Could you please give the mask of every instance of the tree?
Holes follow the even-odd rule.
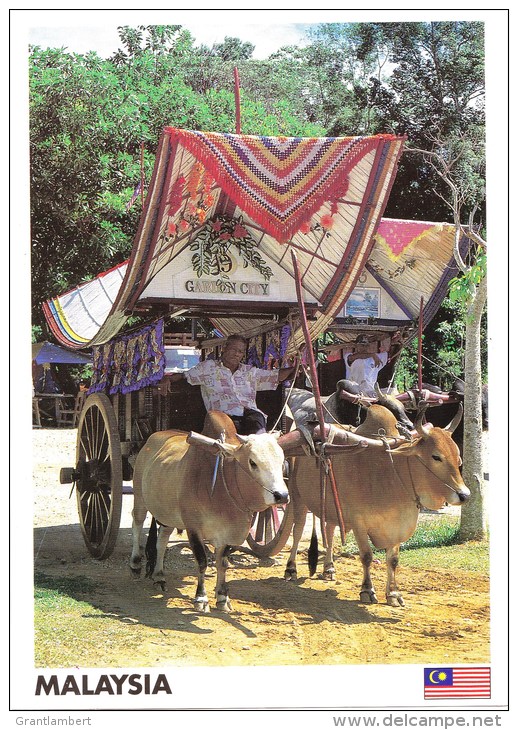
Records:
[[[223,43],[215,44],[213,46],[214,53],[225,61],[231,61],[235,62],[250,59],[255,48],[251,42],[244,42],[237,38],[225,36]]]
[[[460,534],[461,541],[487,539],[488,527],[485,502],[482,453],[482,386],[481,325],[487,298],[486,243],[479,230],[475,228],[474,221],[477,210],[476,199],[482,192],[483,143],[479,137],[466,135],[455,139],[432,138],[433,150],[412,150],[423,155],[436,174],[449,190],[450,197],[446,199],[441,191],[437,193],[451,209],[456,229],[454,255],[461,274],[450,283],[451,298],[463,301],[466,305],[464,371],[464,420],[463,477],[472,494],[470,501],[463,508],[461,513]],[[459,242],[463,234],[473,243],[468,256],[463,259],[460,253]],[[470,208],[467,222],[463,223],[467,208]]]
[[[144,144],[144,177],[149,181],[153,165],[155,148],[162,128],[166,126],[227,132],[235,130],[235,110],[233,70],[236,60],[226,60],[214,50],[195,48],[193,37],[179,26],[140,26],[135,29],[124,27],[119,29],[121,48],[107,61],[92,53],[79,56],[58,49],[30,48],[31,235],[33,323],[46,336],[41,303],[129,257],[140,210],[140,201],[129,210],[125,207],[140,179],[141,144]],[[267,104],[251,85],[246,84],[241,97],[243,133],[271,135],[279,134],[307,136],[322,135],[322,128],[310,123],[287,102],[280,87],[275,87]],[[257,62],[249,59],[250,47],[227,38],[223,55],[232,47],[241,59],[239,63],[258,69]]]

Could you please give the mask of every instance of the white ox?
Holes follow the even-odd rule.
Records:
[[[198,564],[199,572],[195,603],[197,609],[207,612],[209,608],[204,579],[207,563],[204,541],[214,545],[217,570],[216,607],[227,612],[231,610],[225,578],[228,565],[227,555],[230,546],[241,545],[248,535],[254,513],[276,504],[286,504],[289,499],[283,475],[284,454],[275,435],[268,433],[239,437],[230,418],[221,412],[211,411],[206,416],[204,433],[208,438],[180,431],[157,432],[152,435],[137,456],[134,473],[133,545],[130,566],[134,573],[140,573],[143,551],[143,523],[149,510],[159,524],[158,539],[150,567],[154,582],[164,585],[164,558],[169,538],[173,529],[186,530],[190,545]]]

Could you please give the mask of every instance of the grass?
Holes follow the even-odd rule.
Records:
[[[95,656],[96,666],[107,666],[112,658],[113,650],[117,656],[121,649],[130,650],[132,646],[138,647],[140,633],[137,627],[129,624],[115,614],[109,614],[92,606],[86,599],[94,583],[83,576],[72,578],[53,578],[41,573],[35,573],[35,667],[64,667],[78,665],[78,645],[85,658]],[[90,659],[88,666],[93,666]]]
[[[489,574],[489,546],[488,541],[459,543],[459,518],[449,514],[430,514],[424,513],[420,517],[416,530],[409,540],[401,545],[401,549],[404,553],[401,558],[401,562],[410,567],[429,568],[461,569]],[[353,536],[348,534],[343,549],[344,553],[358,555],[358,549]],[[377,558],[384,558],[385,551],[373,548],[373,552]]]

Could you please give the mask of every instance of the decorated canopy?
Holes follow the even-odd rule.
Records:
[[[349,298],[336,317],[331,329],[345,341],[353,339],[357,333],[346,324],[362,324],[362,330],[382,330],[401,323],[416,324],[423,303],[423,327],[427,326],[447,294],[449,281],[459,272],[453,253],[455,242],[455,228],[453,224],[391,219],[383,218],[374,237],[375,242],[364,268]],[[462,256],[466,254],[469,243],[468,237],[462,237],[459,248]]]
[[[165,127],[158,146],[153,174],[129,261],[43,304],[46,317],[57,340],[72,349],[105,343],[116,335],[132,314],[153,316],[167,314],[210,318],[224,336],[238,330],[257,331],[289,318],[293,328],[293,348],[304,342],[298,323],[291,250],[296,250],[312,338],[323,332],[346,302],[371,253],[374,238],[394,180],[405,138],[388,135],[342,138],[306,138],[264,137],[187,131]]]

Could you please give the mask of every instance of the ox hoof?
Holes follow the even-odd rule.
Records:
[[[375,593],[373,589],[367,590],[368,589],[360,591],[360,599],[363,604],[372,604],[379,603]]]
[[[130,566],[131,574],[133,578],[137,579],[141,577],[141,566],[136,567]]]
[[[165,580],[156,580],[154,581],[153,582],[153,586],[158,589],[163,593],[167,592],[166,591],[166,584]]]
[[[333,565],[326,565],[328,566],[324,566],[323,575],[322,573],[322,578],[327,581],[335,581],[336,579],[336,571]]]
[[[228,599],[224,599],[226,600],[218,601],[216,605],[217,610],[228,613],[232,612],[232,608],[231,603]]]
[[[297,579],[297,569],[295,561],[289,561],[287,564],[285,569],[284,578],[286,581],[295,580]]]
[[[396,608],[405,606],[405,602],[400,593],[393,592],[387,595],[387,604],[392,607],[396,607]]]
[[[194,602],[194,607],[197,612],[204,613],[210,613],[210,608],[209,603],[207,599],[196,599]]]

